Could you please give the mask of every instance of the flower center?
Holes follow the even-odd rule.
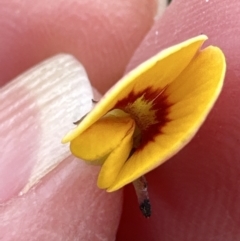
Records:
[[[153,90],[150,88],[148,88],[142,92],[136,93],[132,92],[125,98],[121,100],[116,104],[114,108],[118,108],[129,114],[135,121],[137,126],[134,134],[135,144],[138,148],[142,148],[146,143],[150,141],[154,141],[155,136],[156,136],[160,133],[163,126],[169,121],[167,117],[168,109],[171,104],[167,102],[167,96],[163,94],[165,89],[159,90]]]
[[[144,94],[138,98],[133,102],[128,103],[125,108],[124,107],[125,112],[129,113],[131,116],[135,121],[140,130],[145,130],[150,126],[159,122],[158,121],[156,118],[156,111],[153,107],[153,100],[149,100],[145,99]]]

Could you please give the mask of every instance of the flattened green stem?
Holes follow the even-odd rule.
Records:
[[[139,177],[141,178],[136,179],[133,183],[136,193],[138,199],[139,207],[143,215],[147,218],[149,218],[151,215],[151,206],[148,193],[148,187],[146,179],[144,176]]]

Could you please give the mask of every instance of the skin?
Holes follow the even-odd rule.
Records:
[[[114,240],[115,238],[122,208],[122,191],[109,194],[97,188],[96,182],[99,168],[94,166],[89,166],[73,157],[68,150],[69,156],[58,166],[44,177],[29,191],[18,197],[23,187],[27,184],[34,166],[42,134],[40,115],[41,110],[35,104],[38,100],[23,88],[19,91],[14,91],[14,86],[9,94],[9,87],[1,89],[0,100],[1,106],[7,106],[1,112],[0,139],[1,152],[0,157],[1,166],[0,173],[0,240],[33,240],[71,240]],[[72,54],[83,63],[94,86],[100,91],[104,92],[123,75],[126,66],[135,50],[151,27],[156,13],[157,3],[153,0],[87,1],[81,0],[60,1],[52,0],[35,2],[28,0],[20,1],[1,1],[0,6],[0,83],[2,87],[17,75],[50,56],[63,52]],[[59,111],[59,117],[47,115],[44,121],[48,118],[54,118],[56,125],[66,118],[66,111]],[[60,98],[52,100],[51,105],[56,105]],[[61,139],[66,132],[58,140],[61,149]],[[51,160],[51,155],[42,157]],[[54,134],[54,130],[48,129],[49,133]],[[20,94],[25,91],[24,98]],[[60,91],[55,89],[55,94]],[[18,126],[23,126],[19,130]]]
[[[239,157],[240,123],[239,119],[240,93],[239,80],[240,72],[239,65],[240,59],[239,48],[240,3],[236,0],[228,2],[213,0],[205,1],[191,0],[193,1],[174,0],[162,17],[153,23],[156,6],[155,1],[150,1],[150,7],[146,8],[146,1],[127,0],[102,6],[102,1],[68,1],[62,2],[53,0],[36,4],[30,1],[1,1],[0,14],[0,51],[1,85],[5,84],[18,74],[42,60],[58,52],[68,52],[74,54],[85,66],[93,84],[102,94],[120,78],[127,66],[127,72],[162,49],[201,33],[208,35],[209,39],[206,45],[212,44],[220,47],[225,53],[228,65],[225,86],[217,103],[205,123],[190,144],[163,165],[146,175],[149,185],[149,190],[153,211],[151,219],[147,220],[142,217],[137,207],[135,194],[131,185],[125,187],[122,216],[118,227],[119,217],[121,213],[121,191],[110,195],[98,190],[96,184],[97,168],[87,166],[70,156],[53,171],[45,176],[39,184],[22,197],[16,197],[20,188],[9,195],[1,191],[0,222],[0,239],[9,240],[45,240],[107,240],[124,240],[188,240],[221,240],[238,240],[240,236],[239,226],[240,222],[239,213],[239,176],[240,172]],[[7,192],[13,188],[6,179],[14,177],[15,182],[21,180],[26,183],[30,174],[29,171],[15,173],[9,170],[1,187]],[[2,162],[15,155],[15,160],[22,149],[20,148],[15,151],[4,152],[5,156],[0,161]],[[31,154],[25,150],[26,156],[19,163],[24,164]],[[18,99],[13,95],[11,99],[3,100],[12,103]],[[16,164],[11,170],[19,169],[23,166]],[[3,137],[4,125],[0,131]],[[98,28],[91,27],[97,22]],[[119,21],[119,14],[124,17]],[[145,35],[145,40],[138,46]],[[91,203],[90,211],[86,208]],[[129,24],[133,22],[137,25]]]
[[[240,70],[239,66],[240,56],[240,34],[239,23],[240,4],[237,0],[230,3],[220,1],[193,1],[175,0],[167,10],[162,18],[157,21],[136,52],[129,65],[128,70],[132,68],[161,49],[201,33],[208,35],[209,39],[206,44],[219,46],[225,54],[227,63],[227,73],[223,90],[217,103],[200,130],[190,144],[163,165],[146,175],[149,185],[150,196],[152,203],[153,214],[150,220],[146,220],[140,217],[137,208],[131,209],[134,205],[134,195],[130,186],[126,188],[123,212],[118,232],[118,240],[159,240],[163,241],[180,240],[204,240],[209,241],[238,240],[240,236],[239,199],[240,199],[239,182],[240,167],[239,162],[240,151],[239,147],[240,135],[240,128],[239,113],[240,101],[239,97],[240,91],[239,78]],[[137,229],[132,225],[138,221]]]

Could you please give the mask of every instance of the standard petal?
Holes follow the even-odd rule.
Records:
[[[129,156],[131,150],[133,145],[133,141],[132,138],[134,131],[135,127],[135,123],[133,123],[132,127],[128,132],[124,139],[121,142],[118,147],[112,151],[102,166],[101,170],[98,177],[98,187],[104,189],[105,189],[112,185],[124,164]]]
[[[130,72],[119,81],[103,98],[96,106],[76,128],[68,133],[62,140],[63,143],[69,142],[74,139],[110,110],[120,101],[128,97],[130,93],[138,94],[138,92],[142,92],[147,88],[151,87],[153,91],[160,91],[172,82],[188,65],[194,57],[203,43],[207,38],[204,34],[196,37],[166,49],[162,51]]]
[[[169,107],[168,122],[159,130],[155,131],[160,133],[150,142],[141,149],[135,152],[122,169],[113,185],[107,191],[114,191],[129,183],[158,166],[171,157],[190,141],[201,125],[214,104],[222,88],[226,68],[224,56],[220,49],[213,47],[209,47],[199,53],[184,71],[169,85],[164,94],[167,96],[167,100],[173,104]]]
[[[73,155],[86,161],[94,161],[103,157],[108,154],[112,151],[120,144],[131,129],[134,124],[134,120],[129,117],[118,117],[109,115],[99,120],[86,130],[79,136],[73,140],[70,144],[70,148]]]

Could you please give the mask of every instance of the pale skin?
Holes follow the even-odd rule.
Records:
[[[125,0],[110,5],[110,1],[94,1],[57,1],[53,0],[36,3],[32,1],[1,1],[0,14],[0,84],[3,85],[23,71],[58,52],[69,52],[82,61],[86,67],[93,85],[103,94],[122,76],[126,67],[128,71],[160,50],[191,37],[204,33],[209,36],[208,44],[213,44],[221,47],[227,58],[227,74],[224,89],[213,111],[192,142],[173,158],[160,167],[146,175],[149,185],[149,193],[152,204],[152,217],[148,220],[142,217],[139,211],[135,194],[132,186],[125,187],[125,197],[122,209],[122,191],[107,195],[96,187],[97,168],[86,165],[70,156],[52,172],[46,175],[40,183],[36,185],[35,189],[20,197],[16,197],[29,178],[31,165],[23,166],[28,159],[34,159],[32,152],[24,149],[24,140],[30,142],[27,138],[16,143],[17,148],[1,150],[0,163],[13,159],[12,165],[2,170],[0,177],[0,239],[11,240],[49,240],[113,240],[116,235],[117,240],[157,240],[178,241],[207,240],[238,240],[240,236],[239,202],[240,196],[239,188],[240,124],[239,120],[240,92],[239,81],[240,71],[239,67],[240,59],[240,21],[239,17],[240,3],[236,0],[227,2],[214,0],[204,1],[175,0],[162,17],[154,23],[156,4],[154,0]],[[0,125],[0,136],[4,138],[6,126]],[[14,103],[19,100],[13,94],[7,101]],[[33,131],[29,122],[29,132]],[[145,40],[138,46],[145,35]]]

